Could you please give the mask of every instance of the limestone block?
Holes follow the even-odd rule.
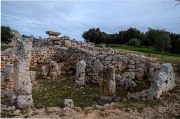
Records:
[[[128,78],[130,74],[130,72],[124,72],[122,75],[123,78]]]
[[[140,73],[139,73],[135,75],[135,79],[138,80],[143,80],[144,76],[144,74]]]
[[[106,66],[110,64],[110,61],[105,61],[104,59],[103,64]]]
[[[134,72],[130,72],[129,77],[129,79],[135,79],[135,73]]]
[[[135,69],[135,66],[133,65],[128,65],[128,68],[131,69]]]
[[[33,106],[33,102],[32,95],[19,95],[17,98],[17,104],[18,108],[22,109],[26,108],[31,107]]]
[[[131,65],[134,65],[135,63],[135,61],[134,60],[130,60],[127,62]]]
[[[41,68],[41,72],[42,78],[46,78],[48,76],[49,68],[48,66],[42,66]]]
[[[77,87],[85,85],[85,74],[86,74],[85,70],[86,66],[86,62],[83,60],[79,60],[81,61],[77,62],[76,67],[76,76],[75,87]]]
[[[67,107],[74,108],[74,103],[72,99],[65,99],[64,102],[64,107]]]
[[[122,60],[123,61],[118,61],[117,64],[119,71],[121,71],[125,70],[127,66],[126,62]]]
[[[98,54],[97,59],[102,60],[104,60],[105,55],[99,55]]]
[[[163,63],[161,66],[160,71],[158,71],[156,72],[154,77],[152,81],[151,82],[151,87],[149,89],[148,94],[148,98],[146,99],[150,100],[159,99],[161,94],[164,92],[166,92],[173,89],[175,86],[175,82],[174,82],[175,80],[174,73],[171,63]]]
[[[50,61],[49,70],[49,72],[57,72],[58,70],[58,66],[57,62],[53,61]]]
[[[99,71],[103,69],[103,65],[100,61],[99,59],[96,59],[94,62],[93,72],[96,74],[98,74]]]
[[[124,79],[119,75],[121,74],[115,74],[115,79],[117,87],[118,86],[124,87]]]
[[[59,107],[47,107],[47,111],[52,112],[59,112],[63,110]]]
[[[110,101],[115,101],[116,95],[116,90],[115,75],[115,68],[111,66],[104,66],[102,70],[98,73],[99,79],[99,83],[101,94],[101,100]]]
[[[124,82],[124,88],[127,89],[133,90],[137,85],[133,80],[125,78],[124,80],[123,78]]]
[[[14,65],[13,64],[9,64],[5,67],[4,72],[4,79],[8,81],[13,81],[13,79],[12,79],[14,71],[13,72],[14,68]]]
[[[112,59],[113,58],[109,56],[105,58],[105,61],[111,61]]]
[[[113,49],[108,47],[107,50],[107,54],[109,54],[113,55],[115,52]]]
[[[15,58],[14,65],[14,73],[15,73],[13,78],[14,80],[14,91],[12,96],[11,97],[11,104],[15,104],[18,108],[27,108],[32,106],[33,102],[31,92],[32,94],[32,85],[29,72],[29,68],[31,57],[32,43],[32,39],[30,38],[25,38],[21,39],[17,39],[16,47],[14,49]]]

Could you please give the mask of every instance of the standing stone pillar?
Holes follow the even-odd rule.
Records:
[[[101,100],[104,102],[110,102],[115,101],[116,95],[116,90],[115,75],[115,68],[112,66],[104,66],[102,70],[98,73],[99,80],[99,84],[101,93]]]
[[[29,108],[33,106],[32,91],[32,85],[29,72],[29,67],[31,58],[32,40],[31,38],[21,38],[23,39],[18,39],[16,45],[14,53],[15,54],[14,71],[14,91],[11,97],[11,104],[16,106],[18,108]]]
[[[76,80],[75,83],[75,87],[78,87],[86,85],[85,84],[85,72],[86,62],[83,60],[82,60],[78,62],[76,66],[76,77],[75,75]]]

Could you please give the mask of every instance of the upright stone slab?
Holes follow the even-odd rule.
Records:
[[[48,76],[49,68],[48,66],[42,66],[41,69],[41,74],[42,78],[46,78]]]
[[[53,78],[53,79],[57,77],[58,75],[58,68],[59,70],[57,62],[53,61],[50,61],[49,70],[49,76]]]
[[[98,75],[99,77],[99,83],[101,94],[101,100],[104,102],[110,102],[115,101],[116,95],[116,90],[115,75],[115,68],[112,66],[104,66],[102,70],[100,71]]]
[[[79,60],[81,61],[77,62],[76,67],[76,74],[75,79],[76,77],[75,86],[76,87],[80,87],[85,85],[85,74],[86,62],[83,60]]]
[[[103,69],[103,65],[99,59],[96,59],[94,62],[93,70],[93,74],[92,83],[97,84],[99,83],[99,79],[98,75],[99,71],[101,71]],[[104,60],[104,57],[103,58]]]
[[[14,50],[15,57],[14,68],[14,78],[13,76],[14,82],[14,92],[12,96],[11,97],[11,104],[16,106],[18,108],[29,108],[33,105],[32,92],[32,85],[29,72],[29,67],[31,58],[32,40],[31,38],[24,38],[22,39],[18,39],[16,45],[15,49]]]
[[[160,71],[157,72],[156,71],[155,76],[151,82],[151,86],[148,91],[148,95],[147,100],[150,100],[159,99],[161,94],[164,92],[166,92],[173,89],[175,86],[175,80],[174,73],[171,63],[163,63],[161,66]]]

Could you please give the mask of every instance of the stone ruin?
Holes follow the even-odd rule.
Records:
[[[49,34],[49,38],[55,39],[53,38],[58,38],[58,35],[62,34],[59,32],[47,31],[46,30],[46,34]]]
[[[102,70],[100,70],[100,72],[98,74],[99,79],[99,83],[101,95],[101,100],[106,102],[106,101],[110,102],[115,101],[116,97],[116,90],[115,75],[115,68],[112,66],[104,66]]]
[[[174,82],[174,78],[173,71],[171,64],[162,64],[159,72],[157,74],[156,71],[160,69],[150,58],[140,55],[125,53],[118,52],[110,48],[106,48],[104,43],[102,48],[94,47],[94,43],[84,43],[80,41],[72,40],[67,36],[57,37],[61,33],[47,32],[47,33],[55,36],[45,39],[34,40],[31,38],[20,38],[17,40],[16,47],[12,50],[4,51],[1,56],[1,72],[4,72],[2,77],[3,77],[1,82],[2,88],[14,89],[14,92],[11,98],[11,104],[19,108],[27,108],[33,106],[32,91],[32,86],[34,82],[36,74],[35,71],[29,71],[29,68],[37,67],[39,65],[46,64],[50,64],[47,66],[41,66],[41,74],[42,78],[56,79],[63,74],[71,74],[75,73],[75,80],[74,87],[82,87],[87,83],[91,83],[99,85],[101,94],[101,100],[108,102],[116,101],[116,87],[121,87],[132,90],[137,87],[136,81],[140,81],[145,79],[145,78],[151,81],[151,87],[148,89],[138,93],[128,95],[128,98],[137,97],[143,97],[143,99],[148,100],[159,99],[160,95],[164,92],[170,90],[175,86]],[[9,87],[7,86],[7,82],[11,82]],[[165,83],[158,84],[162,82]]]
[[[75,87],[79,87],[80,85],[80,87],[85,85],[85,74],[86,62],[83,60],[79,60],[81,61],[77,62],[76,69],[76,74],[75,79],[76,79],[75,83]]]
[[[28,108],[33,106],[32,91],[32,84],[30,76],[29,68],[31,57],[32,43],[32,39],[26,38],[22,38],[24,39],[18,39],[16,45],[14,52],[15,56],[14,67],[14,78],[13,76],[14,84],[14,89],[13,93],[11,97],[11,102],[10,100],[11,105],[14,105],[19,108]]]

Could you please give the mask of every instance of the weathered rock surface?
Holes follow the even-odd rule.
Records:
[[[118,86],[125,87],[123,88],[128,89],[133,90],[137,85],[132,79],[130,75],[132,73],[127,72],[129,73],[125,72],[123,75],[123,77],[120,76],[120,74],[116,74],[115,77],[117,87]],[[135,74],[132,75],[135,76]]]
[[[64,102],[64,107],[67,107],[74,108],[74,103],[72,99],[65,99]]]
[[[14,75],[13,80],[14,78],[14,93],[11,98],[11,104],[13,104],[19,108],[25,108],[32,107],[33,103],[32,94],[32,85],[29,72],[29,67],[31,58],[32,40],[33,39],[28,38],[24,38],[22,39],[18,39],[16,44],[15,51],[15,55],[14,72],[15,72]]]
[[[98,75],[99,71],[101,71],[103,69],[103,65],[99,59],[97,59],[94,61],[93,72],[94,72],[93,76],[92,83],[97,84],[99,83],[99,79]],[[103,57],[102,55],[101,57]]]
[[[99,77],[99,83],[101,94],[101,100],[111,102],[111,101],[115,101],[116,95],[116,90],[115,75],[115,68],[111,66],[106,67],[105,65],[101,71],[100,71],[98,75]]]
[[[4,72],[4,79],[7,81],[13,81],[13,79],[12,79],[14,71],[13,72],[14,68],[14,65],[13,64],[9,64],[5,67]]]
[[[36,71],[29,71],[31,81],[32,85],[34,84],[36,77]]]
[[[173,69],[171,64],[169,63],[163,63],[161,66],[160,71],[157,71],[155,75],[155,76],[151,82],[151,87],[149,88],[148,95],[147,99],[150,100],[159,99],[161,94],[164,92],[166,92],[173,89],[175,86],[175,82],[173,81],[175,81]]]
[[[41,72],[42,78],[46,78],[48,76],[49,68],[48,66],[42,66],[41,68]]]
[[[75,79],[76,77],[75,86],[76,87],[80,87],[85,85],[85,79],[86,75],[84,74],[86,74],[85,70],[86,66],[86,62],[83,60],[79,60],[81,61],[77,62],[76,67],[76,74]]]
[[[59,70],[57,62],[53,61],[50,61],[49,70],[49,76],[53,78],[54,80],[58,75],[59,73],[58,72]]]

